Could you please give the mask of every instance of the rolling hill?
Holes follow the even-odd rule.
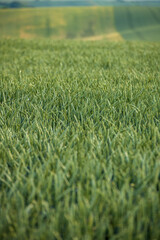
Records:
[[[160,6],[160,0],[152,0],[154,1],[148,0],[9,0],[3,1],[5,0],[0,0],[0,7],[11,8],[30,7],[56,7],[75,6],[127,6],[133,5],[140,6],[138,5],[147,6]]]
[[[135,6],[125,6],[99,7],[94,6],[90,7],[80,7],[76,8],[72,7],[62,8],[37,8],[11,9],[0,9],[0,38],[20,38],[33,39],[40,38],[63,39],[71,38],[74,39],[84,39],[97,40],[101,39],[116,40],[120,40],[124,39],[129,40],[158,41],[160,41],[160,7],[149,7],[143,6],[139,7]]]
[[[121,34],[124,39],[130,40],[134,40],[155,41],[160,41],[160,8],[150,7],[136,7],[132,6],[134,7],[115,7],[114,9],[115,23],[117,30]]]

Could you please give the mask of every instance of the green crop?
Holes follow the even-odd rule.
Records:
[[[86,37],[104,34],[109,34],[116,31],[114,24],[114,20],[113,7],[105,7],[107,8],[99,7],[82,7],[78,8],[72,7],[66,8],[41,8],[19,9],[14,10],[12,9],[0,10],[0,25],[1,37],[28,38],[51,38],[55,39],[74,38],[86,38]]]
[[[127,40],[133,40],[154,41],[160,41],[160,8],[158,7],[135,7],[131,6],[133,7],[116,7],[114,8],[115,12],[114,14],[117,31],[119,31],[123,38]]]
[[[160,7],[124,7],[83,7],[41,8],[7,9],[0,9],[0,38],[14,38],[37,39],[41,38],[62,39],[88,39],[92,38],[92,40],[100,39],[119,40],[125,39],[130,40],[156,41],[160,41]]]
[[[160,235],[160,214],[159,210],[160,202],[159,194],[160,164],[160,133],[159,125],[160,107],[159,103],[160,95],[160,43],[109,43],[104,41],[94,42],[64,41],[44,41],[0,40],[0,47],[0,239],[30,240],[55,239],[75,239],[149,240],[158,239]]]

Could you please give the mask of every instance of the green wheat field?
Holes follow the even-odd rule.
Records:
[[[158,29],[154,27],[144,27],[144,32],[137,34],[139,28],[124,27],[119,20],[119,31],[114,18],[105,25],[99,23],[101,18],[93,25],[92,34],[87,29],[84,35],[84,24],[79,25],[79,30],[68,24],[64,26],[66,30],[57,27],[58,34],[53,36],[50,27],[48,39],[42,29],[35,28],[36,17],[32,28],[23,25],[23,34],[27,34],[20,37],[22,21],[18,20],[19,28],[13,29],[7,22],[12,20],[4,16],[7,10],[0,10],[4,13],[3,18],[7,23],[0,22],[3,33],[0,39],[0,239],[5,240],[128,240],[158,240],[160,235],[160,125],[160,47],[159,36],[157,32],[149,36],[149,29]],[[23,19],[34,10],[21,9],[11,11],[17,17],[16,11],[24,11]],[[59,14],[65,9],[59,8],[57,15],[61,20],[62,26],[64,22]],[[112,15],[112,7],[106,10]],[[42,17],[39,21],[45,23],[46,19]],[[93,10],[103,18],[103,14]],[[72,11],[69,7],[64,11]],[[105,29],[99,29],[98,24]],[[76,9],[83,12],[81,8]],[[73,40],[67,38],[77,38]]]
[[[41,8],[7,9],[0,9],[0,38],[13,38],[36,39],[44,38],[59,39],[75,39],[96,40],[104,39],[111,40],[132,40],[155,41],[160,41],[160,7],[148,7],[144,6],[138,7],[129,7],[81,7]]]

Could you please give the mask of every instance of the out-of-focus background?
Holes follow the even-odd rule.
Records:
[[[61,0],[57,1],[53,0],[33,0],[19,0],[15,1],[7,0],[0,0],[0,38],[16,38],[35,39],[40,38],[63,39],[73,39],[96,40],[104,39],[111,40],[132,40],[155,41],[160,41],[160,0],[151,1],[131,0],[85,0]]]

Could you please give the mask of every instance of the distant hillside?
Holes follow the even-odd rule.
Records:
[[[120,40],[124,39],[131,40],[156,41],[160,41],[160,7],[146,7],[124,6],[116,7],[118,6],[98,7],[81,7],[73,8],[75,7],[47,8],[37,8],[11,9],[0,9],[0,37],[7,38],[16,38],[37,39],[41,38],[62,39],[71,38],[75,39],[96,40],[104,39],[109,40]]]
[[[147,1],[139,0],[56,0],[44,0],[27,0],[29,1],[23,0],[19,0],[15,1],[7,0],[9,1],[0,0],[0,7],[9,8],[31,7],[55,7],[74,6],[127,6],[134,5],[141,6],[139,5],[148,6],[160,6],[160,0],[156,0],[152,1],[148,0]]]
[[[114,10],[115,23],[117,31],[119,32],[124,39],[129,40],[133,40],[154,41],[160,41],[160,7],[140,7],[134,6],[130,7],[126,6],[124,7],[115,7]]]

